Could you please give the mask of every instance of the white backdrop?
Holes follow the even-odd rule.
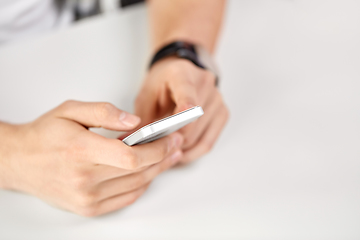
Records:
[[[341,1],[231,0],[228,5],[226,20],[217,55],[217,59],[221,67],[221,89],[231,111],[231,119],[215,148],[211,153],[187,167],[174,169],[159,176],[153,183],[146,194],[133,205],[120,211],[98,218],[84,218],[56,209],[33,197],[9,191],[0,191],[0,239],[258,239],[360,239],[360,233],[360,60],[360,1]],[[25,122],[33,119],[69,98],[87,101],[108,101],[130,112],[145,68],[148,45],[145,6],[137,6],[124,11],[84,21],[68,29],[22,43],[8,45],[0,48],[0,120],[14,122]],[[99,131],[109,137],[114,133]]]

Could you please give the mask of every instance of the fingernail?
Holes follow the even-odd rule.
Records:
[[[124,112],[123,111],[120,115],[119,120],[125,125],[129,127],[133,127],[137,125],[138,123],[139,125],[140,119],[140,118],[134,115]]]
[[[173,154],[172,154],[170,158],[172,163],[173,164],[177,163],[181,159],[182,153],[181,151],[177,151]]]

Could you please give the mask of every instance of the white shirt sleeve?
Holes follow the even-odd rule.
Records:
[[[11,41],[15,41],[30,37],[50,30],[69,25],[73,20],[72,7],[66,2],[62,9],[59,9],[58,6],[54,0],[0,0],[0,44]]]

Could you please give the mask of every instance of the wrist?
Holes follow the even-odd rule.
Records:
[[[171,57],[173,57],[181,59],[185,59],[190,62],[195,66],[202,69],[206,70],[214,74],[216,80],[214,85],[218,86],[218,76],[219,76],[218,72],[217,67],[211,55],[203,46],[195,44],[191,42],[183,41],[175,41],[165,45],[156,52],[153,56],[150,63],[149,67],[150,69],[153,65],[162,60]]]
[[[12,162],[14,158],[14,156],[18,150],[17,150],[19,143],[16,136],[17,136],[19,131],[20,125],[15,125],[3,123],[0,122],[0,188],[7,189],[14,189],[14,170],[12,166]]]

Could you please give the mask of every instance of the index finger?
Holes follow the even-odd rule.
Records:
[[[197,91],[195,83],[192,82],[191,79],[183,77],[179,77],[175,79],[174,79],[168,83],[168,86],[171,91],[172,96],[173,100],[176,105],[175,113],[180,112],[189,108],[199,105],[198,102],[197,95]]]
[[[135,168],[137,168],[152,165],[161,161],[166,157],[177,150],[180,149],[183,143],[183,138],[181,134],[176,132],[168,136],[150,143],[145,143],[147,144],[133,146],[137,161]]]
[[[101,164],[129,170],[134,170],[157,163],[163,160],[166,156],[180,148],[183,142],[183,136],[179,133],[173,133],[173,134],[150,143],[134,146],[132,147],[128,146],[118,139],[108,139],[97,135],[98,138],[92,140],[86,147],[86,159],[90,159],[90,161],[96,164]]]

